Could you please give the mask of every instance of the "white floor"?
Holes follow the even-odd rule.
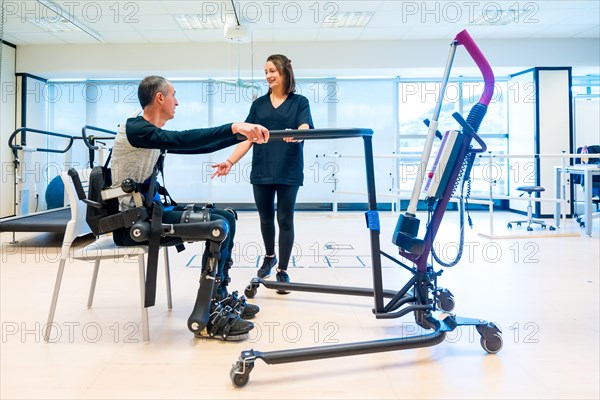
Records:
[[[60,239],[49,235],[20,234],[17,246],[10,246],[11,234],[2,234],[1,289],[0,398],[5,399],[205,398],[376,399],[420,398],[600,398],[599,317],[600,224],[597,220],[590,238],[570,219],[559,231],[527,234],[523,228],[507,232],[505,223],[516,215],[496,213],[494,230],[510,238],[489,240],[477,233],[489,232],[488,213],[472,213],[475,229],[466,228],[465,251],[458,267],[446,269],[438,283],[454,293],[457,315],[495,321],[503,330],[504,348],[496,355],[488,355],[479,344],[479,336],[473,329],[462,328],[448,334],[444,342],[434,347],[270,366],[257,359],[247,387],[234,389],[229,378],[230,369],[242,350],[268,351],[376,339],[411,336],[418,333],[412,314],[399,319],[375,319],[372,298],[295,292],[283,297],[261,286],[254,300],[261,308],[249,341],[237,343],[195,339],[186,326],[198,285],[200,244],[191,244],[183,254],[171,251],[174,309],[167,312],[163,277],[160,273],[157,305],[150,309],[150,343],[141,343],[139,297],[136,263],[106,261],[102,265],[93,309],[85,308],[92,264],[75,260],[67,265],[55,320],[57,325],[50,344],[41,340],[58,265]],[[296,246],[290,274],[293,281],[349,286],[372,287],[369,235],[362,213],[298,213],[296,219]],[[256,213],[239,214],[232,288],[242,290],[256,272],[261,245]],[[455,213],[448,213],[438,238],[440,254],[450,257],[455,254],[459,227]],[[398,290],[409,277],[405,271],[383,258],[384,287]],[[388,254],[398,254],[390,239],[398,215],[381,213],[381,246]]]

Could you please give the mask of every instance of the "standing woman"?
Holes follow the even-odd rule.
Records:
[[[289,137],[279,141],[271,141],[259,147],[248,141],[240,143],[226,161],[213,166],[216,170],[213,176],[223,176],[253,147],[252,168],[250,178],[253,189],[254,197],[260,219],[261,232],[266,252],[262,265],[256,274],[260,278],[269,277],[278,260],[275,254],[275,198],[277,198],[277,221],[279,229],[279,262],[276,278],[280,282],[290,282],[287,270],[294,242],[294,210],[299,187],[303,185],[303,142]],[[269,89],[268,93],[256,99],[252,104],[246,122],[260,124],[270,130],[301,129],[314,129],[308,99],[301,95],[295,93],[295,80],[291,62],[285,55],[276,54],[268,57],[265,66],[265,74]],[[290,293],[279,289],[280,294]]]

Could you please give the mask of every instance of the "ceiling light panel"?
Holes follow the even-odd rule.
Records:
[[[197,30],[224,29],[225,24],[222,18],[218,15],[212,14],[208,15],[196,14],[179,14],[174,16],[176,21],[182,29],[189,30]]]
[[[329,28],[359,28],[366,27],[376,12],[370,11],[362,11],[360,12],[338,12],[327,16],[324,20],[322,27]]]
[[[51,32],[83,32],[79,27],[75,25],[70,21],[64,18],[43,18],[36,17],[32,18],[27,18],[26,21],[46,31]]]
[[[527,15],[528,11],[524,10],[514,9],[509,9],[505,10],[492,8],[487,10],[476,17],[471,23],[471,25],[480,26],[485,26],[489,25],[493,26],[506,25],[513,23],[521,22],[523,17]]]

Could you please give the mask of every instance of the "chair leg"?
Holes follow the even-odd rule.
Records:
[[[172,310],[172,301],[171,286],[170,271],[170,267],[168,251],[168,247],[164,247],[164,255],[165,273],[167,296],[167,298],[168,310]]]
[[[88,309],[92,308],[93,299],[94,297],[97,280],[99,269],[100,260],[98,258],[95,262],[92,278],[92,279],[88,296],[87,307]]]
[[[50,337],[52,327],[56,308],[57,302],[61,284],[65,266],[66,260],[65,258],[61,258],[59,265],[52,298],[51,305],[46,326],[45,327],[43,336],[45,341],[48,342]]]
[[[141,303],[142,323],[142,327],[143,341],[148,343],[149,339],[149,332],[148,313],[148,309],[144,306],[145,302],[145,264],[143,255],[138,255],[139,274],[140,286]]]
[[[529,200],[527,208],[527,223],[528,221],[527,229],[528,231],[532,229],[531,227],[533,215],[532,208],[531,200]]]

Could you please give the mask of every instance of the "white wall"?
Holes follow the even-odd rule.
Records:
[[[540,70],[538,76],[538,83],[539,91],[538,96],[539,112],[538,141],[540,154],[555,154],[568,153],[572,130],[572,116],[570,108],[571,101],[570,70]],[[539,164],[539,184],[547,190],[539,196],[543,198],[555,198],[554,191],[554,167],[560,165],[560,159],[546,158],[541,158]],[[556,204],[545,202],[540,204],[540,211],[542,215],[552,215]]]
[[[16,49],[0,42],[2,49],[2,59],[0,77],[1,97],[0,106],[0,144],[0,164],[1,168],[0,191],[2,194],[0,197],[0,218],[3,217],[14,215],[14,191],[15,187],[13,171],[14,170],[13,157],[10,148],[6,145],[11,134],[16,128],[15,124],[16,86],[15,67],[16,53]]]
[[[510,97],[508,95],[509,109],[509,144],[508,153],[518,155],[535,154],[535,136],[536,131],[535,118],[535,100],[536,96],[533,70],[521,74],[513,77],[509,84]],[[536,178],[535,159],[531,158],[509,158],[508,163],[508,183],[510,196],[518,196],[523,194],[515,189],[520,186],[529,186],[537,184]],[[522,211],[527,211],[527,202],[520,200],[509,200],[510,209]]]
[[[574,133],[574,150],[585,145],[596,144],[600,144],[600,97],[596,95],[594,96],[576,97],[574,103],[574,116],[575,120]]]
[[[128,78],[160,73],[168,77],[220,77],[237,75],[237,46],[240,46],[241,76],[249,77],[253,69],[255,77],[262,79],[262,72],[265,58],[271,53],[282,53],[291,57],[297,76],[392,76],[404,74],[422,76],[426,73],[436,77],[443,69],[448,54],[450,41],[424,40],[422,41],[284,42],[254,43],[253,58],[250,44],[212,43],[185,44],[61,45],[20,45],[17,60],[17,71],[29,73],[47,78]],[[477,42],[498,75],[513,73],[534,66],[568,66],[599,69],[600,61],[600,51],[597,39],[546,39],[536,40],[518,39],[504,40],[482,40]],[[473,63],[466,52],[458,52],[453,69],[454,73],[473,70]]]

